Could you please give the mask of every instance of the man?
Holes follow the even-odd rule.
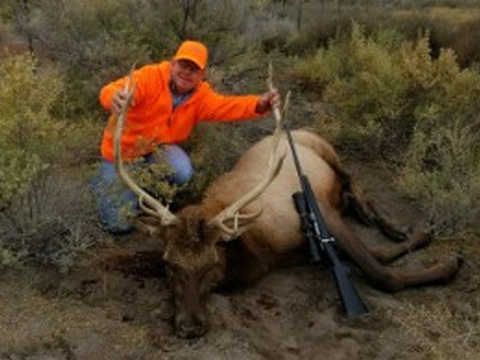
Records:
[[[159,158],[152,155],[156,149],[160,149],[174,173],[168,180],[177,185],[185,184],[193,175],[193,168],[188,156],[178,144],[185,140],[190,134],[195,124],[201,121],[226,121],[250,119],[266,115],[273,107],[279,105],[280,99],[278,92],[274,89],[261,95],[229,96],[218,94],[204,81],[208,57],[208,51],[204,44],[196,41],[186,41],[181,44],[172,60],[145,66],[133,72],[132,79],[136,86],[136,90],[126,117],[125,128],[121,139],[122,157],[125,161],[139,160],[147,164],[153,164]],[[104,131],[101,145],[102,163],[98,172],[93,181],[93,188],[97,199],[100,219],[104,226],[113,233],[122,233],[130,231],[132,227],[123,214],[125,208],[133,212],[138,211],[136,196],[130,191],[124,190],[119,194],[111,191],[112,187],[119,183],[113,162],[113,140],[115,120],[126,100],[124,85],[127,80],[126,76],[109,84],[101,90],[100,97],[101,105],[112,114]]]

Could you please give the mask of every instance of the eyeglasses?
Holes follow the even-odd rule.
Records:
[[[189,71],[193,73],[201,73],[202,71],[202,69],[200,68],[194,63],[190,61],[186,60],[178,60],[177,63],[181,70],[185,71]]]

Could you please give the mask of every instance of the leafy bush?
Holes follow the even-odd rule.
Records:
[[[400,175],[400,184],[406,193],[421,200],[430,218],[436,222],[438,232],[452,233],[475,223],[480,210],[480,145],[480,136],[478,118],[478,106],[480,99],[480,74],[472,69],[461,70],[456,62],[455,54],[449,50],[442,51],[437,61],[432,61],[425,57],[426,49],[424,44],[424,51],[409,52],[405,57],[406,72],[411,78],[412,88],[417,87],[415,98],[419,99],[414,109],[415,127]]]
[[[58,99],[63,90],[63,80],[53,68],[37,66],[37,61],[31,55],[22,55],[3,59],[0,63],[0,153],[0,226],[3,232],[0,241],[0,267],[18,265],[32,259],[44,263],[56,265],[64,269],[72,265],[79,253],[95,242],[95,228],[92,223],[90,199],[83,184],[82,173],[77,167],[73,166],[77,152],[67,150],[75,148],[76,140],[71,137],[79,133],[52,116],[53,105]]]
[[[172,53],[182,38],[196,38],[206,42],[211,51],[210,79],[219,90],[235,93],[264,91],[263,71],[257,64],[266,62],[265,50],[276,56],[281,52],[302,57],[294,59],[293,75],[326,103],[327,116],[316,116],[318,107],[309,110],[317,122],[335,119],[336,142],[344,150],[370,158],[384,157],[401,166],[400,183],[408,194],[422,200],[431,218],[444,224],[442,232],[458,220],[459,227],[478,213],[478,118],[476,114],[478,101],[478,74],[472,69],[461,71],[452,52],[441,49],[443,43],[461,42],[454,35],[457,28],[412,10],[406,17],[397,17],[386,11],[370,11],[374,2],[368,2],[369,8],[358,2],[308,2],[304,4],[301,33],[294,28],[297,2],[288,2],[286,7],[274,6],[269,0],[229,1],[201,0],[192,1],[174,0],[58,0],[38,0],[29,2],[28,16],[15,17],[15,0],[0,8],[4,19],[16,22],[16,29],[33,42],[35,53],[46,67],[38,68],[33,60],[8,60],[1,65],[10,67],[1,78],[1,110],[0,149],[5,156],[0,159],[0,208],[9,213],[12,244],[20,238],[19,234],[36,234],[36,223],[49,223],[55,217],[56,229],[66,226],[71,237],[76,231],[69,225],[75,223],[54,211],[36,210],[28,224],[18,220],[35,207],[33,199],[40,197],[43,203],[56,199],[60,204],[72,191],[63,170],[94,162],[98,155],[97,145],[103,124],[91,121],[91,114],[99,109],[97,98],[99,89],[104,83],[126,73],[132,64],[157,61]],[[256,122],[250,125],[210,126],[201,139],[193,137],[190,142],[196,149],[192,156],[200,174],[190,186],[192,198],[197,197],[210,180],[228,168],[249,143],[258,138],[260,125]],[[475,58],[475,42],[465,42],[462,64],[468,63],[465,57]],[[66,190],[57,197],[46,184],[65,181]],[[201,147],[212,139],[223,148],[229,148],[229,152],[220,152],[214,147]],[[74,183],[78,185],[77,199],[84,199],[82,178],[75,178]],[[54,116],[75,118],[75,126],[53,120]],[[460,29],[474,38],[476,26],[473,22]],[[90,221],[90,214],[73,201],[75,209]],[[396,1],[396,5],[414,8],[412,1]],[[55,63],[62,78],[47,65],[51,62]],[[355,24],[350,32],[350,18],[357,19],[362,26]],[[23,84],[14,91],[10,89],[14,83]],[[425,35],[417,36],[423,29],[431,29]],[[468,217],[453,216],[468,212]],[[11,199],[23,199],[14,205]],[[4,258],[14,259],[13,252]],[[20,61],[16,68],[11,61]],[[300,121],[310,121],[305,115]]]
[[[402,37],[396,32],[386,31],[380,32],[369,38],[365,36],[361,27],[357,24],[353,24],[351,37],[345,40],[341,39],[332,41],[327,48],[320,48],[315,56],[302,60],[294,67],[293,75],[301,78],[313,88],[317,88],[325,101],[333,105],[335,117],[339,120],[344,145],[348,144],[356,151],[362,150],[366,155],[373,156],[381,151],[385,154],[386,149],[391,145],[398,146],[398,140],[393,139],[399,132],[409,126],[402,122],[407,103],[408,83],[399,66]]]
[[[262,34],[272,32],[268,27],[258,32],[264,21],[261,15],[253,15],[249,8],[257,6],[256,1],[242,2],[232,0],[219,2],[211,0],[183,1],[159,0],[106,0],[101,2],[93,0],[61,0],[53,2],[46,0],[37,0],[32,4],[27,19],[17,26],[17,31],[32,41],[34,51],[42,60],[47,59],[57,64],[62,72],[66,76],[65,87],[69,104],[64,108],[72,115],[84,114],[88,111],[98,110],[98,93],[101,86],[115,78],[125,75],[133,64],[141,65],[146,63],[160,61],[172,55],[181,40],[188,38],[203,40],[210,48],[211,64],[217,64],[247,53],[259,45]],[[256,32],[251,31],[252,26]]]
[[[55,141],[59,137],[62,126],[51,118],[49,111],[62,90],[62,80],[50,69],[38,72],[35,59],[27,55],[22,56],[7,58],[0,65],[0,151],[3,155],[0,159],[0,208],[8,205],[16,197],[25,194],[31,187],[33,181],[40,173],[48,168],[49,164],[48,159],[54,155],[50,146],[45,145]]]
[[[430,218],[435,221],[438,231],[444,234],[459,231],[477,223],[476,219],[480,213],[480,132],[478,112],[478,104],[480,100],[480,74],[470,70],[464,70],[451,75],[451,80],[443,79],[442,86],[431,93],[430,101],[417,109],[416,114],[417,121],[413,137],[407,152],[405,162],[400,174],[400,184],[406,193],[421,200]]]
[[[473,226],[480,211],[480,145],[480,136],[478,118],[478,109],[480,102],[480,74],[473,69],[461,69],[452,50],[442,49],[437,58],[432,58],[428,33],[414,42],[405,41],[397,32],[381,31],[367,38],[360,26],[354,24],[351,36],[345,41],[337,40],[332,42],[328,48],[319,49],[316,55],[299,62],[294,69],[294,73],[318,89],[322,99],[334,107],[331,116],[337,120],[339,128],[337,142],[345,150],[374,159],[381,157],[400,166],[399,183],[405,193],[421,201],[430,219],[437,224],[437,230],[444,234],[456,231],[465,226]]]
[[[36,9],[31,16],[32,20],[24,30],[28,35],[34,39],[34,49],[39,56],[55,62],[66,76],[67,80],[65,85],[69,103],[67,108],[70,113],[81,113],[88,109],[98,108],[98,91],[107,79],[125,74],[134,62],[142,63],[150,60],[149,45],[144,40],[142,30],[152,25],[148,23],[140,23],[143,19],[137,19],[138,13],[144,11],[143,3],[137,4],[133,1],[106,0],[101,2],[89,0],[55,1],[40,1]]]

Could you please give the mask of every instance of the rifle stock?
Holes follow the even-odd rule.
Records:
[[[325,250],[328,258],[331,263],[332,270],[337,288],[340,295],[341,300],[344,312],[348,317],[355,317],[369,312],[367,308],[351,280],[349,268],[339,259],[335,250],[332,242],[330,242],[325,244]]]

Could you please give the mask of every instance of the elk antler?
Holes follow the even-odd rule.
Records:
[[[114,137],[114,158],[115,166],[120,177],[123,181],[139,198],[139,205],[142,210],[148,214],[159,218],[163,226],[173,225],[179,222],[179,219],[169,211],[167,207],[163,205],[139,186],[134,181],[127,172],[123,165],[123,161],[121,155],[121,137],[125,121],[126,113],[134,94],[136,88],[136,84],[130,87],[132,80],[133,66],[130,74],[124,86],[124,90],[127,94],[126,101],[123,105],[120,113],[117,118],[117,120]]]
[[[278,105],[272,108],[276,123],[276,127],[273,136],[270,156],[268,162],[268,168],[262,181],[258,184],[249,192],[214,217],[209,222],[209,226],[217,226],[224,234],[226,239],[232,239],[239,235],[243,229],[261,215],[262,209],[254,213],[242,215],[238,212],[255,199],[260,196],[262,192],[266,189],[279,173],[286,154],[284,153],[280,156],[277,155],[278,146],[282,131],[282,117]],[[272,66],[270,63],[269,68],[269,74],[268,83],[270,90],[273,90],[273,84],[272,80],[273,74]],[[233,227],[225,224],[233,220]]]

